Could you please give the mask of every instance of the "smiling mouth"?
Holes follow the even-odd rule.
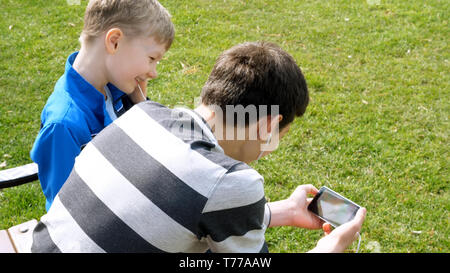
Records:
[[[136,77],[135,80],[139,83],[140,82],[144,82],[144,80],[138,77]]]

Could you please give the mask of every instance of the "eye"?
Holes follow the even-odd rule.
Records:
[[[156,62],[157,66],[158,64],[159,66],[160,60],[154,57],[149,56],[149,62],[150,64]]]

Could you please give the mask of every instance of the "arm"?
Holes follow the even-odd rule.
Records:
[[[269,252],[265,240],[265,233],[269,220],[268,210],[266,210],[266,202],[263,189],[262,178],[257,172],[252,169],[247,168],[238,170],[225,174],[214,190],[203,210],[199,224],[200,237],[206,238],[209,247],[212,252],[226,252],[230,253],[241,252],[247,253],[252,252]]]
[[[203,213],[201,222],[202,232],[202,237],[205,237],[211,251],[216,253],[245,253],[268,252],[267,245],[265,241],[265,227],[263,222],[264,206],[265,200],[260,201],[243,207],[227,209],[216,211],[211,211]]]
[[[48,210],[54,198],[69,175],[73,167],[75,158],[80,152],[80,147],[68,129],[62,124],[53,123],[45,126],[41,129],[30,153],[32,160],[38,164],[38,173],[42,189],[47,200],[46,205],[46,209]]]

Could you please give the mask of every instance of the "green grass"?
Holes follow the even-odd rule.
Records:
[[[252,166],[265,176],[266,197],[270,200],[285,199],[300,184],[311,183],[318,187],[326,185],[367,208],[368,212],[362,234],[361,252],[371,252],[375,243],[384,252],[450,252],[449,209],[449,116],[450,112],[449,25],[450,7],[446,1],[392,1],[381,0],[379,5],[368,5],[374,1],[208,1],[204,0],[174,1],[160,1],[171,12],[176,29],[176,40],[159,67],[159,78],[149,83],[150,98],[169,106],[184,105],[192,107],[218,55],[231,46],[245,41],[266,40],[277,43],[294,56],[305,74],[311,93],[311,102],[304,117],[297,119],[277,151]],[[78,40],[86,1],[80,6],[70,6],[64,1],[14,1],[0,0],[0,143],[0,163],[6,162],[7,168],[29,163],[29,152],[39,129],[40,113],[57,80],[63,72],[67,56],[79,48]],[[0,191],[0,230],[45,214],[44,199],[38,183],[38,182]],[[269,229],[267,236],[270,252],[303,252],[312,248],[323,232],[282,227]]]

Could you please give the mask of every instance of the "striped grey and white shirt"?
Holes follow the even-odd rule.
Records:
[[[264,196],[263,179],[257,172],[246,164],[226,156],[214,137],[208,125],[195,112],[185,109],[170,109],[154,102],[148,101],[135,106],[105,129],[90,142],[76,159],[72,173],[56,197],[48,213],[41,218],[33,233],[32,252],[204,252],[209,249],[213,252],[268,252],[264,234],[270,220],[270,212]]]

